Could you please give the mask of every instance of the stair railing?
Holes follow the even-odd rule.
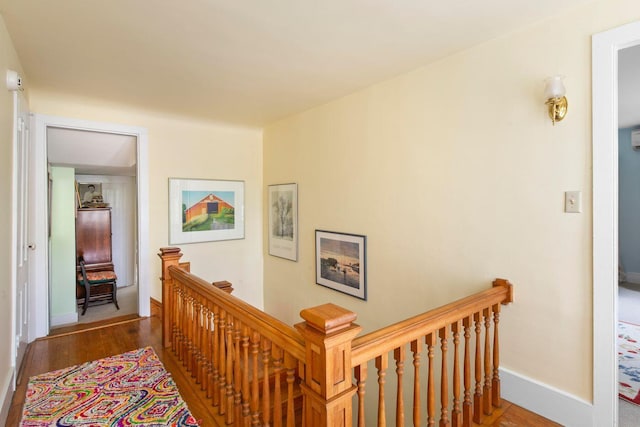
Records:
[[[208,283],[189,272],[189,263],[180,263],[181,254],[179,248],[161,248],[163,295],[163,345],[173,351],[209,398],[226,425],[245,426],[300,426],[315,427],[352,426],[354,419],[359,427],[368,424],[405,426],[405,411],[411,415],[413,425],[435,425],[437,416],[439,426],[470,426],[501,405],[499,367],[499,333],[500,307],[513,301],[513,287],[508,281],[496,278],[492,288],[359,337],[362,328],[354,323],[357,314],[333,304],[326,304],[301,311],[302,322],[292,327],[231,295],[232,288],[229,282]],[[370,365],[375,366],[377,386],[374,409],[365,408],[365,393]],[[390,359],[395,362],[395,396],[385,392]],[[413,364],[413,371],[405,375],[405,363]],[[421,396],[424,387],[420,381],[426,377],[426,399]],[[407,406],[404,399],[407,389],[412,396]],[[422,357],[426,355],[426,374],[422,368]],[[354,417],[353,396],[357,403]],[[395,406],[388,414],[387,406]],[[436,388],[436,376],[441,380]],[[405,378],[412,382],[405,386]]]

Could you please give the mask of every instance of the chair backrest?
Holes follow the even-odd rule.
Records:
[[[77,268],[77,272],[81,272],[84,267],[85,272],[104,271],[114,270],[114,266],[112,262],[103,262],[87,264],[82,253],[78,257]]]

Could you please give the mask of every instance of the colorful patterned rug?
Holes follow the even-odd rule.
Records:
[[[29,380],[21,427],[48,426],[81,426],[85,427],[122,426],[198,426],[180,395],[174,382],[151,347],[141,349],[32,377]]]
[[[619,397],[634,404],[640,405],[640,326],[623,322],[618,322],[618,352],[619,374]]]

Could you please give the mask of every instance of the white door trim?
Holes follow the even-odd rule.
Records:
[[[30,210],[34,216],[32,220],[35,245],[34,257],[31,266],[32,277],[30,295],[30,323],[29,341],[45,336],[49,333],[48,245],[47,166],[47,150],[46,131],[48,127],[56,127],[135,136],[137,140],[137,209],[138,251],[137,255],[138,267],[138,312],[140,316],[150,316],[150,281],[149,224],[148,133],[145,128],[68,118],[34,114],[33,135],[33,146],[34,162],[32,170],[34,202]]]
[[[593,384],[594,426],[617,425],[618,416],[617,365],[616,349],[618,270],[618,59],[618,50],[640,43],[640,21],[594,35],[592,39],[592,66],[593,162]]]

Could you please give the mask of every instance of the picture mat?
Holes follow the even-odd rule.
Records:
[[[268,198],[269,218],[268,230],[269,254],[275,256],[280,257],[294,261],[297,261],[298,251],[298,213],[297,184],[284,184],[270,185]],[[280,197],[284,197],[286,201],[291,203],[291,208],[287,216],[286,214],[284,231],[282,229],[282,217],[278,213],[283,213],[281,205],[276,205]],[[281,237],[281,232],[285,233]]]
[[[239,239],[244,238],[244,181],[211,180],[195,179],[185,179],[169,178],[169,244],[178,244]],[[234,203],[238,206],[233,206],[234,212],[234,226],[230,229],[226,229],[199,231],[183,231],[182,203],[185,192],[204,192],[202,194],[233,193]]]
[[[356,235],[339,233],[316,230],[316,283],[318,284],[361,299],[366,300],[366,237],[361,235]],[[334,258],[338,260],[338,267],[343,274],[347,282],[349,283],[349,276],[356,276],[355,271],[347,266],[356,262],[360,265],[357,274],[357,285],[343,283],[344,279],[340,281],[332,280],[330,276],[336,277],[334,271],[323,276],[322,259],[329,257]]]

